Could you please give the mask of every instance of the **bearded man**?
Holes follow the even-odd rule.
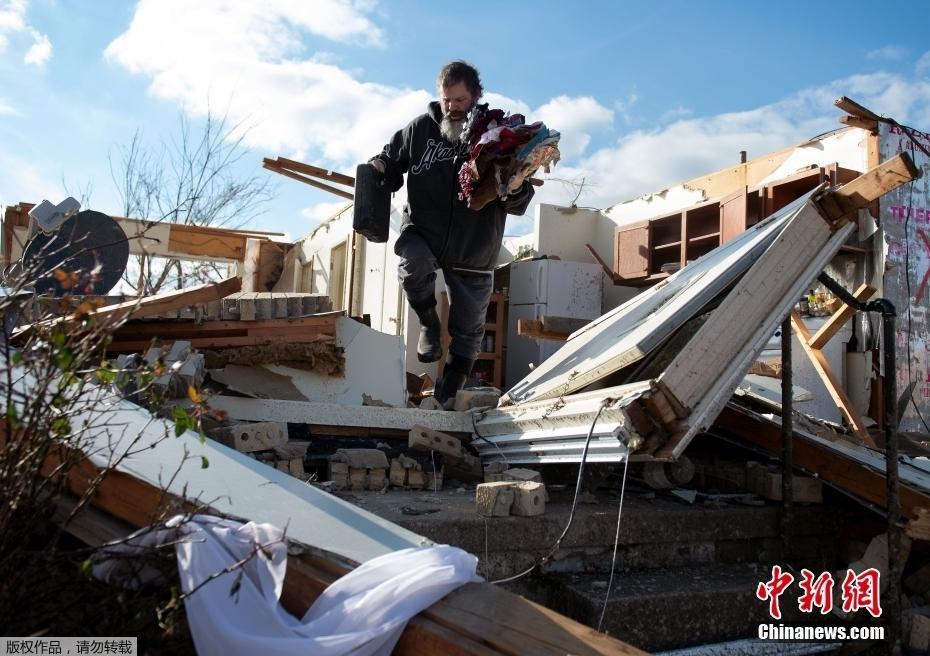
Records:
[[[469,209],[466,202],[459,199],[458,171],[469,156],[467,137],[461,133],[467,116],[483,94],[478,70],[463,61],[453,61],[442,68],[437,79],[439,101],[430,102],[427,111],[396,133],[380,154],[369,162],[384,175],[386,186],[396,192],[403,184],[403,175],[407,173],[408,201],[404,208],[403,225],[394,249],[400,260],[398,273],[408,301],[421,325],[417,351],[420,362],[434,362],[442,359],[441,322],[436,310],[435,282],[437,269],[442,269],[450,303],[448,329],[451,339],[443,376],[433,394],[443,405],[464,386],[480,350],[487,310],[493,288],[493,271],[502,242],[507,214],[523,215],[534,193],[531,185],[518,176],[510,185],[508,197],[493,201],[477,211]]]

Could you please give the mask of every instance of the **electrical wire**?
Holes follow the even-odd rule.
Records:
[[[621,524],[622,512],[629,459],[630,454],[627,453],[624,464],[619,503],[617,521],[610,576],[608,582],[604,602],[598,624],[597,630],[601,632],[609,601],[616,569],[616,564]]]
[[[472,413],[471,417],[473,429],[473,435],[484,442],[496,448],[500,456],[504,463],[509,465],[509,461],[499,445],[495,442],[492,442],[478,432],[476,417],[477,413]]]
[[[602,402],[593,420],[587,435],[581,458],[571,510],[566,526],[548,553],[524,571],[512,576],[491,581],[494,584],[508,583],[519,579],[529,574],[539,567],[546,564],[560,549],[561,543],[568,533],[572,525],[580,495],[588,450],[596,424],[602,412],[613,399],[608,398]]]

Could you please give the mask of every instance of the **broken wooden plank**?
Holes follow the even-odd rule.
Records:
[[[860,104],[845,96],[842,96],[834,102],[835,106],[853,116],[869,120],[880,121],[881,117]]]
[[[844,116],[840,118],[840,122],[848,126],[865,129],[873,133],[877,133],[879,121],[872,119],[865,118],[854,116]]]
[[[538,339],[547,339],[559,341],[565,341],[575,332],[590,323],[590,320],[551,316],[544,316],[539,320],[519,319],[517,329],[518,335]]]
[[[851,218],[855,212],[892,190],[920,177],[921,173],[907,152],[899,154],[835,190],[826,192],[814,200],[824,217],[831,222],[841,222]]]
[[[243,282],[242,287],[242,292],[255,292],[260,291],[259,286],[259,268],[261,253],[261,240],[249,237],[246,241],[246,249],[240,270]]]
[[[591,319],[581,319],[577,318],[548,315],[543,315],[541,319],[542,321],[544,330],[548,332],[555,332],[571,334],[581,329],[590,323]]]
[[[823,348],[827,343],[845,324],[850,319],[854,316],[857,310],[853,307],[845,303],[837,310],[828,320],[811,338],[809,344],[811,348],[819,350]],[[877,290],[873,287],[867,284],[862,284],[853,294],[854,298],[859,301],[864,301],[871,297]]]
[[[274,162],[283,168],[287,168],[302,173],[354,188],[355,184],[355,178],[350,176],[326,169],[294,160],[278,156]]]
[[[825,482],[838,488],[871,506],[885,508],[887,488],[884,470],[885,464],[883,456],[851,444],[832,443],[796,430],[793,437],[792,456],[795,466]],[[780,423],[730,403],[722,411],[714,423],[714,433],[721,429],[726,434],[759,447],[776,457],[781,457],[783,446]],[[914,519],[918,517],[918,508],[930,506],[930,492],[908,482],[906,474],[902,471],[900,498],[902,517]]]
[[[564,656],[569,653],[578,656],[645,656],[644,652],[563,616],[551,610],[492,585],[481,583],[462,586],[409,621],[394,651],[397,656],[426,656],[432,654],[455,656],[530,656]],[[345,570],[315,555],[304,554],[289,557],[281,604],[296,617],[302,616],[327,585],[334,582]]]
[[[517,335],[535,339],[548,339],[556,341],[565,341],[569,338],[569,333],[555,332],[546,331],[541,320],[525,319],[518,319],[517,324]]]
[[[286,401],[215,396],[209,399],[210,407],[227,413],[230,418],[247,421],[279,421],[317,425],[410,430],[417,425],[447,433],[458,432],[472,435],[472,420],[469,414],[451,411],[434,411],[405,408],[389,408],[373,406],[351,406],[335,403]]]
[[[199,323],[184,320],[172,321],[165,320],[155,321],[142,321],[130,320],[114,333],[114,341],[136,340],[144,338],[181,339],[210,336],[264,336],[291,339],[308,334],[335,334],[337,318],[344,315],[343,311],[299,318],[262,320],[248,323],[232,320],[206,321]]]
[[[814,349],[810,346],[811,335],[798,312],[794,310],[791,314],[792,325],[806,354],[823,382],[827,390],[841,412],[846,419],[855,435],[865,444],[875,447],[875,443],[847,395],[843,387],[826,358],[820,350]]]
[[[274,172],[304,183],[314,187],[328,192],[351,201],[355,199],[353,194],[320,182],[310,177],[287,169],[272,160],[265,158],[262,165],[265,168]]]

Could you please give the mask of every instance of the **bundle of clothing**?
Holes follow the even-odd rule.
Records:
[[[470,147],[469,160],[462,165],[458,174],[460,186],[459,199],[467,202],[470,209],[479,210],[496,198],[507,198],[511,184],[517,176],[528,177],[541,167],[547,174],[560,157],[558,146],[560,135],[557,131],[548,129],[543,122],[527,124],[523,115],[519,114],[508,115],[501,109],[489,109],[487,104],[477,106],[470,112],[464,125],[462,142]]]

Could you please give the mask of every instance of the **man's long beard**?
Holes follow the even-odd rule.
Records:
[[[460,143],[463,137],[462,130],[467,117],[463,115],[460,119],[451,119],[449,115],[444,115],[440,123],[440,131],[443,137],[448,141],[454,144]]]

